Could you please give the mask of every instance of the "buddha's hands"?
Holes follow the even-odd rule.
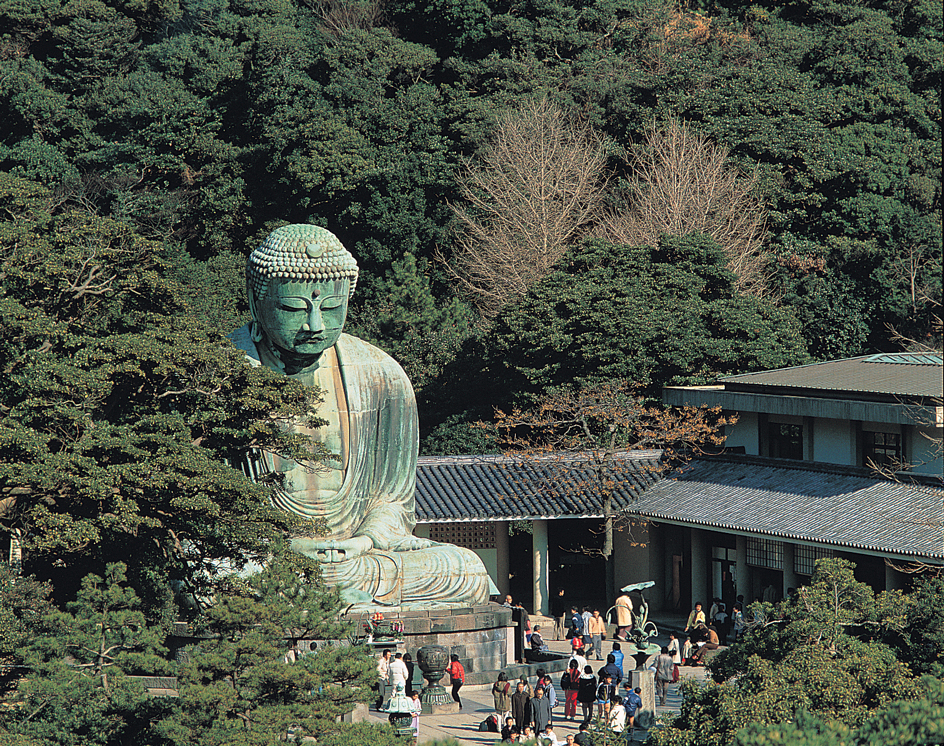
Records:
[[[367,553],[373,548],[373,542],[368,536],[357,536],[342,540],[318,539],[303,537],[292,538],[291,549],[321,562],[330,563],[336,563],[354,559]]]
[[[391,550],[396,551],[414,551],[428,548],[438,543],[429,539],[413,536],[411,535],[390,546]]]

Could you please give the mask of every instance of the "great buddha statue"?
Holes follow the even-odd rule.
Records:
[[[263,452],[264,469],[283,477],[272,499],[279,509],[325,521],[326,536],[293,536],[291,548],[321,562],[326,583],[341,586],[342,598],[362,609],[376,606],[451,607],[485,603],[494,588],[479,557],[470,550],[414,536],[418,422],[413,389],[401,367],[381,349],[341,332],[359,272],[354,258],[330,231],[311,225],[289,225],[275,230],[249,257],[246,273],[252,322],[231,334],[232,342],[245,352],[250,364],[265,366],[322,391],[323,401],[315,415],[328,423],[316,429],[297,428],[325,445],[337,459],[317,464],[298,462]]]

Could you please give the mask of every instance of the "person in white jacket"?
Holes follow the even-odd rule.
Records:
[[[672,658],[674,664],[681,665],[681,654],[679,642],[677,637],[674,633],[670,633],[669,638],[668,651]]]
[[[408,675],[408,670],[406,665],[402,658],[402,653],[397,652],[393,661],[389,663],[388,670],[389,681],[392,688],[395,691],[398,684],[402,684],[405,692]]]
[[[615,695],[611,697],[608,719],[608,723],[611,730],[615,733],[621,733],[625,730],[627,713],[623,704],[619,696]]]

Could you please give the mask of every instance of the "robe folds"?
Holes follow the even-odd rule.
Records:
[[[301,516],[322,520],[327,527],[326,539],[370,538],[374,548],[365,554],[342,562],[325,562],[322,566],[325,582],[340,586],[344,600],[366,606],[451,607],[486,603],[493,587],[481,559],[471,550],[414,537],[416,471],[419,429],[414,393],[405,372],[388,354],[364,341],[343,333],[334,347],[347,411],[342,413],[343,456],[339,490],[328,492],[314,488],[312,475],[321,466],[300,464],[272,453],[260,453],[263,471],[282,474],[282,485],[271,498],[276,507]],[[230,335],[234,344],[245,352],[250,365],[263,366],[262,356],[251,338],[248,325]],[[304,370],[290,377],[313,386],[313,381]]]

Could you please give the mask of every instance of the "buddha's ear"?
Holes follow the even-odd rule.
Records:
[[[261,326],[257,320],[256,298],[252,286],[247,277],[247,297],[249,305],[251,317],[250,328],[250,336],[253,342],[260,342],[263,338],[263,331]]]

